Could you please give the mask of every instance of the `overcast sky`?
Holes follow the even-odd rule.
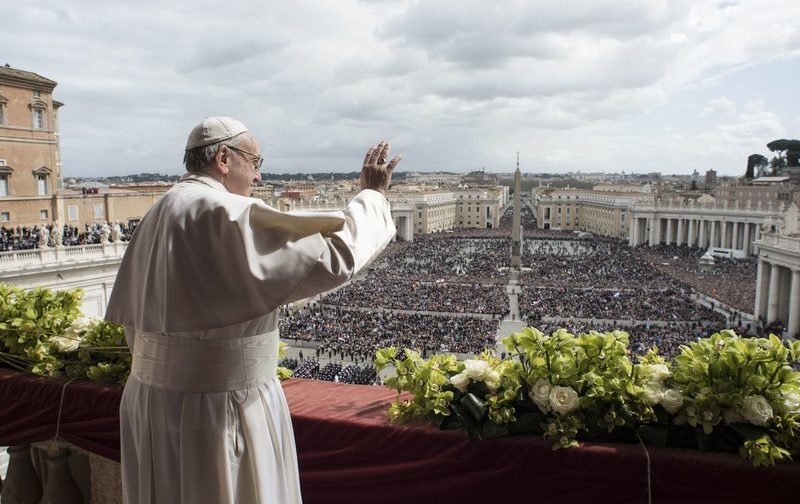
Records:
[[[356,171],[367,147],[385,137],[405,158],[399,168],[405,171],[468,170],[511,171],[519,149],[524,172],[607,171],[685,173],[713,168],[722,174],[742,175],[749,153],[770,154],[764,144],[777,138],[800,138],[800,0],[693,1],[671,0],[606,1],[602,0],[271,1],[154,1],[61,0],[16,2],[3,0],[3,40],[0,46],[0,63],[41,74],[58,82],[54,98],[65,103],[60,121],[65,176],[94,176],[144,172],[182,173],[182,153],[188,131],[205,116],[230,114],[256,133],[266,157],[264,172]]]

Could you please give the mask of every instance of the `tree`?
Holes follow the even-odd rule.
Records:
[[[787,166],[794,167],[800,166],[800,140],[796,140],[778,139],[767,144],[768,150],[779,153],[773,159],[771,164],[774,171],[777,172],[779,169]]]
[[[764,168],[769,164],[769,160],[765,156],[758,154],[752,154],[748,157],[747,168],[745,178],[748,179],[753,179],[757,168],[760,175]]]

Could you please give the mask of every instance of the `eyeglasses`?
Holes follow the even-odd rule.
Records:
[[[225,146],[228,148],[237,151],[250,157],[250,161],[253,165],[255,171],[259,171],[259,170],[262,165],[264,160],[262,156],[257,155],[236,147],[228,145]]]

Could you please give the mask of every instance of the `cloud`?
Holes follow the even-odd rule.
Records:
[[[242,1],[223,6],[209,0],[129,3],[79,0],[58,3],[38,0],[15,3],[4,11],[4,56],[13,67],[34,71],[60,82],[55,97],[66,104],[61,115],[63,166],[69,176],[155,170],[178,173],[186,132],[205,115],[226,114],[238,117],[257,134],[267,154],[266,170],[356,170],[366,147],[386,137],[407,155],[400,169],[512,169],[515,150],[527,152],[532,166],[553,171],[584,169],[683,170],[695,159],[709,160],[708,147],[693,139],[723,139],[717,159],[733,165],[736,141],[752,148],[793,120],[781,111],[772,113],[764,103],[736,107],[750,99],[730,85],[743,69],[779,60],[790,68],[800,58],[800,26],[785,21],[800,17],[800,4],[789,0],[751,2],[667,0],[635,1],[598,0],[558,1],[401,0],[316,2]],[[674,114],[668,134],[661,123],[641,131],[641,118],[668,109],[691,111]],[[691,102],[688,97],[697,89],[710,89],[707,104]],[[706,117],[707,132],[696,132],[697,110]],[[579,137],[585,149],[571,147]]]
[[[701,116],[707,116],[715,114],[732,114],[736,112],[736,104],[731,100],[723,96],[712,99],[704,108]]]

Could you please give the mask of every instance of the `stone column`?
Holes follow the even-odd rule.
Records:
[[[779,298],[778,300],[779,293],[780,271],[782,267],[776,264],[771,264],[771,269],[769,283],[767,305],[767,316],[766,321],[768,324],[775,321],[777,317]]]
[[[743,225],[743,248],[745,256],[749,256],[751,248],[751,238],[750,240],[751,227],[750,223],[745,222]]]
[[[673,226],[673,220],[672,218],[668,218],[666,224],[666,229],[665,244],[668,245],[671,243],[672,232]]]
[[[679,247],[683,244],[684,240],[684,219],[680,218],[679,217],[677,224],[677,232],[676,243]]]
[[[737,222],[733,222],[733,235],[732,240],[733,244],[732,248],[735,249],[742,249],[739,245],[739,223]]]
[[[718,225],[718,223],[716,220],[712,220],[710,223],[709,242],[709,247],[717,247],[716,242],[716,233]]]
[[[707,246],[706,238],[707,234],[707,224],[705,219],[701,219],[699,222],[699,226],[698,247],[704,250]]]
[[[766,314],[765,305],[763,297],[765,293],[767,268],[768,264],[764,260],[759,258],[757,268],[757,275],[754,312],[755,323],[757,324],[759,317],[766,319]]]
[[[661,218],[657,218],[656,221],[657,225],[656,226],[656,240],[655,240],[657,245],[661,243],[662,237],[662,235],[663,223]]]
[[[659,220],[654,217],[648,219],[650,227],[649,232],[649,241],[648,243],[650,247],[654,246],[656,243],[656,227]]]
[[[689,219],[688,228],[688,234],[687,245],[690,247],[694,247],[696,243],[695,240],[695,219]]]
[[[634,216],[630,221],[629,238],[629,245],[632,246],[636,246],[636,228],[637,220]]]
[[[789,306],[788,329],[788,335],[791,337],[795,337],[800,331],[800,269],[792,269],[791,284]]]

